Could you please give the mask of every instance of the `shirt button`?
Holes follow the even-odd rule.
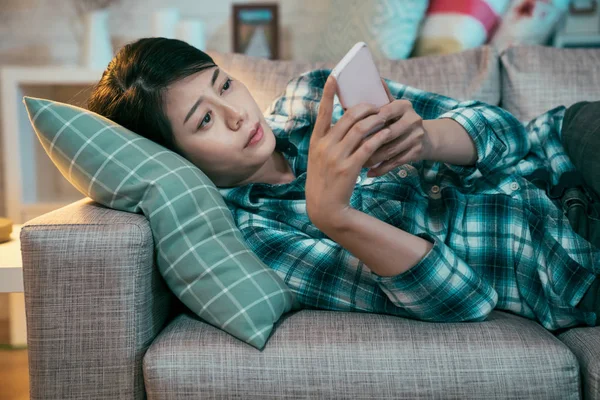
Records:
[[[515,191],[519,189],[519,185],[515,182],[512,182],[510,186],[511,190]]]
[[[402,178],[405,178],[407,175],[407,171],[403,169],[402,168],[399,172],[399,176]]]
[[[431,187],[431,192],[434,193],[439,193],[440,189],[439,186],[435,185]]]
[[[357,185],[359,183],[360,183],[362,179],[360,175],[359,175],[356,180]]]

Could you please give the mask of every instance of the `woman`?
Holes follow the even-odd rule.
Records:
[[[344,112],[334,97],[336,83],[327,70],[310,71],[291,81],[282,96],[263,114],[245,86],[216,65],[208,55],[181,41],[150,37],[125,46],[110,63],[90,99],[88,108],[182,155],[201,169],[219,188],[249,246],[268,265],[278,272],[306,308],[387,313],[429,321],[483,321],[494,307],[533,319],[552,331],[582,324],[595,326],[600,249],[575,232],[563,214],[560,199],[553,198],[524,177],[546,169],[555,185],[564,173],[575,170],[559,140],[565,107],[559,107],[544,114],[525,127],[503,109],[475,101],[463,102],[384,80],[391,102],[379,110],[363,103]],[[366,139],[364,134],[377,126],[381,130]],[[376,169],[365,171],[380,161],[386,161]]]

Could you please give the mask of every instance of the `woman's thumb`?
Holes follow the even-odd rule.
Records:
[[[324,130],[328,129],[331,123],[331,119],[333,111],[333,99],[336,92],[337,85],[334,77],[330,75],[325,83],[320,103],[319,108],[317,119],[317,123],[319,126],[314,127],[324,131]]]
[[[331,75],[330,74],[325,84],[324,88],[322,101],[325,100],[329,102],[333,103],[333,99],[336,92],[337,87],[337,83],[335,77]]]

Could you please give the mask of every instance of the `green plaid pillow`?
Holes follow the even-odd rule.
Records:
[[[276,321],[285,313],[297,307],[294,296],[281,278],[249,249],[228,208],[215,185],[201,170],[179,155],[95,113],[70,105],[43,99],[23,97],[30,120],[46,152],[61,172],[80,192],[105,206],[119,210],[144,214],[149,221],[154,239],[158,267],[167,284],[177,297],[198,316],[210,324],[259,349],[264,347]]]

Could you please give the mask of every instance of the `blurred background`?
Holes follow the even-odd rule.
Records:
[[[174,1],[151,0],[0,0],[0,64],[7,65],[78,65],[86,45],[86,34],[92,29],[98,40],[104,34],[108,34],[112,51],[116,50],[124,44],[137,38],[160,34],[188,38],[202,36],[196,43],[205,50],[232,52],[234,26],[255,24],[268,26],[270,5],[274,5],[277,15],[278,59],[291,60],[321,61],[339,57],[358,39],[366,40],[375,54],[394,59],[434,53],[446,53],[490,43],[502,48],[515,43],[549,44],[562,18],[569,13],[569,2],[575,11],[593,8],[596,1],[542,0],[454,0],[293,0],[236,2],[229,0],[180,0]],[[234,15],[234,4],[242,5],[263,4],[256,11]],[[258,38],[263,30],[259,29],[255,45],[246,50],[257,55],[262,55]],[[581,17],[573,27],[585,32]]]
[[[58,174],[32,133],[21,102],[23,95],[42,97],[84,106],[90,89],[115,53],[125,44],[142,37],[159,36],[181,39],[209,53],[237,53],[274,60],[337,61],[358,41],[365,41],[376,59],[400,59],[458,52],[483,45],[492,46],[500,53],[510,46],[533,45],[564,47],[600,47],[600,13],[596,0],[278,0],[267,1],[193,0],[0,0],[0,215],[17,225],[83,197]],[[20,254],[16,234],[13,230],[13,241],[0,244],[0,328],[0,399],[28,399],[26,335],[22,287],[19,277]],[[54,175],[43,175],[52,170]]]

